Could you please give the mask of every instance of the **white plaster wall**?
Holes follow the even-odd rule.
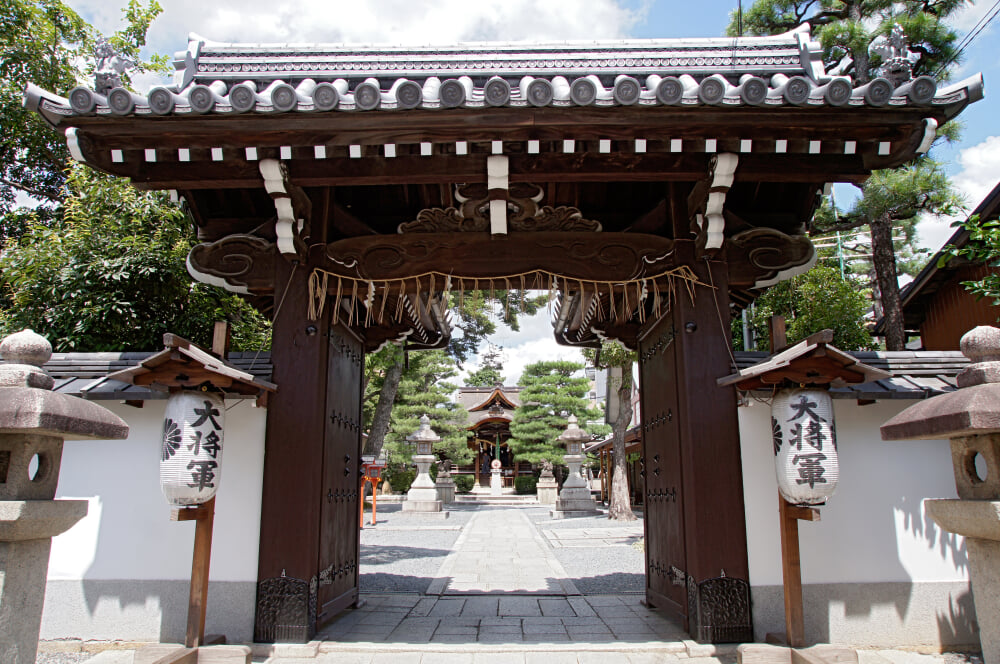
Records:
[[[905,400],[885,401],[859,407],[855,400],[834,400],[841,475],[836,493],[822,510],[820,523],[799,522],[800,554],[808,640],[866,644],[934,645],[975,642],[969,631],[974,624],[968,587],[968,563],[964,539],[942,530],[927,517],[923,502],[930,498],[956,498],[949,444],[946,440],[885,442],[880,439],[879,426],[914,402]],[[782,579],[779,525],[769,405],[751,399],[751,406],[739,408],[750,579],[754,592],[754,622],[760,639],[768,631],[783,632]]]
[[[195,523],[170,521],[170,508],[159,488],[159,453],[165,400],[147,401],[142,409],[111,402],[102,403],[130,424],[130,436],[124,441],[66,441],[56,498],[88,499],[89,515],[53,542],[48,574],[49,580],[189,580]],[[266,410],[252,407],[252,400],[227,400],[227,406],[220,487],[217,495],[210,577],[211,581],[256,581]]]

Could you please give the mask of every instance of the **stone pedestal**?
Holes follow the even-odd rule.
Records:
[[[950,438],[951,442],[953,469],[959,500],[925,500],[927,513],[942,529],[965,536],[970,565],[971,579],[983,657],[986,662],[1000,662],[1000,328],[981,326],[967,333],[961,340],[961,350],[974,363],[957,376],[958,390],[915,404],[887,422],[881,429],[883,440]]]
[[[418,512],[442,512],[442,501],[438,499],[437,489],[429,473],[429,467],[435,460],[434,455],[416,455],[412,458],[417,467],[417,474],[407,494],[403,507],[403,511]]]
[[[591,516],[600,513],[592,497],[590,489],[581,475],[580,467],[586,457],[582,455],[567,455],[563,457],[568,467],[568,475],[555,503],[555,507],[550,514],[554,518],[565,518]]]
[[[498,496],[502,495],[502,484],[501,469],[492,469],[491,472],[490,495],[494,496]]]
[[[54,501],[64,439],[125,439],[128,434],[128,425],[105,408],[78,398],[51,392],[54,381],[41,367],[51,357],[51,347],[44,338],[26,330],[2,340],[0,353],[7,363],[0,365],[0,537],[0,660],[6,664],[34,664],[35,660],[52,537],[66,531],[87,514],[87,501]],[[35,463],[34,473],[29,472],[33,459]]]
[[[437,498],[443,505],[455,502],[456,487],[449,470],[442,468],[438,473],[435,485]]]
[[[542,470],[536,485],[537,495],[537,499],[540,504],[555,505],[558,494],[558,484],[553,474],[553,469],[552,464],[548,461],[544,461]]]

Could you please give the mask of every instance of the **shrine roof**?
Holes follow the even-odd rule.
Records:
[[[458,389],[457,402],[469,411],[486,409],[495,397],[510,405],[511,408],[516,408],[520,403],[519,393],[523,388],[516,386],[489,386],[485,387],[473,386],[465,386]]]
[[[428,109],[510,107],[658,106],[781,107],[935,107],[947,118],[983,96],[981,75],[938,90],[936,80],[923,76],[898,86],[883,77],[862,86],[824,67],[821,46],[803,26],[802,30],[762,37],[534,43],[471,43],[448,47],[430,46],[254,44],[218,43],[192,34],[187,49],[176,54],[174,84],[152,88],[146,95],[115,87],[106,95],[86,87],[75,87],[65,98],[29,85],[24,103],[55,125],[73,116],[161,116],[263,114],[294,112]]]

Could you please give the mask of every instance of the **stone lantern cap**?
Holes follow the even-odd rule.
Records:
[[[579,421],[575,415],[570,415],[568,419],[568,424],[566,430],[557,439],[567,444],[575,442],[583,443],[584,442],[589,442],[592,438],[590,434],[580,428],[577,423]]]
[[[1000,432],[1000,328],[979,325],[961,338],[961,351],[974,363],[957,375],[959,390],[912,405],[880,427],[883,440],[951,438],[968,435],[979,435]]]
[[[430,418],[425,414],[420,419],[420,428],[413,434],[407,436],[406,440],[413,443],[433,443],[441,440],[430,427]]]
[[[4,338],[0,345],[0,355],[4,362],[0,367],[0,434],[29,433],[54,436],[66,439],[126,439],[130,428],[125,422],[106,408],[85,400],[51,391],[54,381],[42,367],[52,354],[51,344],[43,337],[27,329]]]

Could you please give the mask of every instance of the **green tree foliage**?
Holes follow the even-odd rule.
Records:
[[[425,413],[431,420],[431,427],[441,439],[434,447],[434,452],[442,459],[447,458],[457,463],[469,463],[473,453],[467,448],[466,412],[451,400],[451,395],[457,388],[446,380],[458,375],[454,360],[443,350],[409,352],[409,367],[403,372],[394,406],[392,410],[389,430],[386,435],[385,446],[390,462],[408,464],[415,451],[405,438],[417,431],[420,425],[419,420]]]
[[[916,56],[911,64],[914,76],[930,74],[940,79],[946,76],[948,66],[957,61],[956,45],[957,35],[945,22],[968,0],[942,0],[931,2],[914,0],[757,0],[742,17],[741,27],[735,12],[727,29],[729,35],[746,34],[775,34],[796,28],[808,22],[824,47],[824,60],[828,70],[852,76],[857,84],[864,84],[876,77],[882,64],[875,42],[888,36],[897,24],[904,30],[911,52]],[[831,222],[821,214],[813,221],[813,235],[868,226],[879,313],[885,317],[886,344],[887,350],[902,350],[906,344],[898,282],[898,273],[892,236],[894,226],[900,228],[911,251],[916,249],[913,229],[918,214],[950,214],[959,202],[946,177],[936,164],[925,158],[905,168],[875,172],[862,189],[862,196],[847,215]],[[941,132],[953,138],[955,128]]]
[[[875,171],[863,186],[862,195],[847,214],[829,223],[819,219],[814,221],[814,233],[867,227],[872,254],[873,284],[877,290],[879,306],[875,311],[885,317],[886,347],[890,350],[902,350],[906,344],[898,277],[896,244],[893,239],[894,233],[902,237],[902,246],[911,249],[916,241],[916,224],[921,214],[952,214],[961,207],[962,201],[937,163],[929,159],[922,159],[906,167]],[[900,249],[904,257],[912,257],[908,250]]]
[[[884,0],[758,0],[742,15],[742,32],[746,35],[770,35],[792,30],[808,22],[812,28],[813,36],[823,45],[825,66],[830,70],[840,64],[846,55],[852,62],[844,66],[840,73],[853,76],[859,83],[868,82],[882,63],[878,55],[869,56],[869,46],[877,37],[888,35],[896,24],[901,26],[908,39],[911,51],[917,55],[913,68],[914,75],[933,74],[943,65],[955,60],[956,33],[944,21],[964,6],[972,3],[968,0],[906,0],[902,1]],[[727,31],[729,36],[738,36],[740,27],[738,14],[734,9]]]
[[[818,331],[828,328],[834,330],[833,345],[843,350],[861,350],[874,348],[873,339],[865,327],[863,318],[870,308],[868,293],[851,277],[842,279],[838,269],[831,267],[816,267],[806,273],[779,283],[772,287],[756,301],[751,323],[757,343],[757,350],[768,350],[768,321],[773,314],[785,316],[787,343],[793,344]]]
[[[526,366],[519,383],[524,388],[520,394],[521,406],[515,410],[510,427],[512,437],[508,443],[516,459],[536,463],[546,460],[560,464],[566,451],[557,439],[566,428],[568,415],[576,415],[582,428],[593,434],[593,426],[587,425],[588,421],[600,417],[600,412],[589,408],[585,396],[589,388],[589,381],[584,377],[575,375],[584,368],[582,364],[568,361],[544,361]]]
[[[457,369],[470,358],[488,336],[496,331],[496,318],[515,331],[519,328],[519,316],[523,314],[532,315],[544,304],[547,298],[540,296],[532,296],[525,291],[505,291],[497,293],[483,290],[450,293],[450,309],[457,315],[452,336],[446,349]],[[393,405],[396,401],[398,390],[404,371],[404,352],[397,346],[390,344],[377,353],[369,355],[366,365],[366,390],[363,410],[365,424],[369,434],[364,453],[379,456],[389,427]]]
[[[67,192],[54,219],[35,218],[27,233],[0,255],[0,283],[10,305],[0,311],[0,325],[3,335],[29,326],[47,336],[56,351],[98,351],[153,350],[162,347],[162,334],[171,331],[204,346],[211,343],[212,322],[227,319],[233,326],[232,349],[256,350],[269,343],[269,323],[244,301],[213,286],[192,282],[184,263],[193,242],[188,221],[177,205],[171,204],[165,193],[141,193],[125,180],[103,175],[77,164],[67,172]]]
[[[946,247],[938,261],[938,267],[944,267],[951,258],[960,257],[975,263],[982,263],[993,270],[981,279],[961,282],[966,290],[980,298],[990,298],[993,306],[1000,307],[1000,223],[998,219],[981,220],[977,214],[964,221],[954,224],[969,232],[969,237],[964,247],[958,248],[951,245]],[[1000,308],[996,311],[1000,323]]]
[[[0,61],[0,221],[0,247],[9,238],[19,237],[29,225],[54,220],[64,191],[70,158],[64,138],[46,124],[40,115],[23,108],[22,101],[26,85],[32,83],[62,95],[92,74],[92,69],[80,66],[92,52],[98,35],[90,25],[60,0],[0,0],[0,41],[3,51]],[[136,62],[138,71],[165,70],[166,58],[154,58],[148,62],[141,62],[139,52],[146,42],[146,31],[161,9],[154,0],[146,7],[134,0],[123,9],[124,28],[107,38],[117,51]],[[15,200],[18,193],[30,196],[39,203],[39,209],[30,214],[18,209]]]
[[[503,368],[502,361],[502,348],[489,343],[489,346],[483,356],[483,361],[479,369],[470,373],[465,381],[468,386],[485,387],[491,387],[498,384],[502,384],[504,379],[502,372]]]

